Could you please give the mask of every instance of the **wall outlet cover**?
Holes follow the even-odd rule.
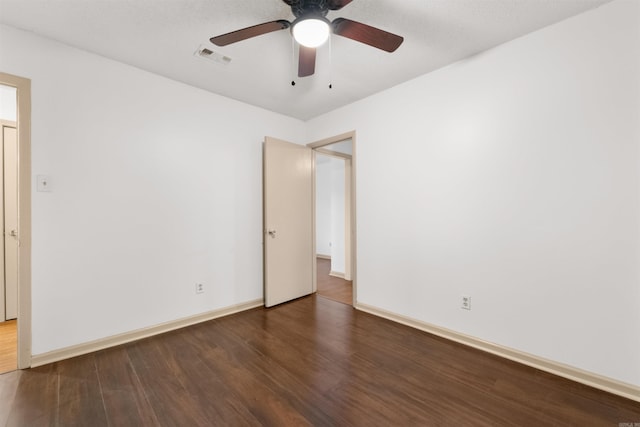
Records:
[[[38,192],[51,192],[52,190],[51,181],[49,176],[47,175],[37,175],[36,180],[36,188]]]

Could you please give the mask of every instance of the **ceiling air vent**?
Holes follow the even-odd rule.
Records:
[[[203,45],[202,44],[194,54],[196,56],[207,60],[225,65],[227,65],[231,62],[231,58],[216,52]]]

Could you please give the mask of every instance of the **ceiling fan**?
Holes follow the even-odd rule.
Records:
[[[322,45],[329,37],[331,33],[357,41],[388,52],[393,52],[403,43],[403,37],[393,34],[365,24],[344,18],[337,18],[330,22],[326,17],[327,13],[331,10],[338,10],[349,4],[353,0],[283,0],[291,9],[296,19],[291,22],[283,19],[267,22],[213,37],[209,41],[218,46],[224,46],[275,31],[291,28],[291,32],[295,41],[300,45],[299,52],[298,77],[305,77],[314,74],[316,59],[316,48]]]

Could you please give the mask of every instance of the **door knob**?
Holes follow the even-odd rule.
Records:
[[[14,229],[10,231],[9,235],[13,237],[17,237],[17,230]]]
[[[276,236],[276,230],[268,230],[268,234],[273,238],[277,237]]]

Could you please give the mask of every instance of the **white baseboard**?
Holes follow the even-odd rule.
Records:
[[[359,310],[439,336],[516,362],[529,366],[617,395],[640,402],[640,387],[586,371],[567,365],[493,343],[414,319],[396,314],[379,308],[360,303],[356,303],[354,307]]]
[[[229,315],[262,306],[264,303],[263,299],[259,299],[247,302],[176,320],[167,322],[157,325],[96,340],[40,354],[31,356],[31,367],[35,367],[82,355],[160,334]]]
[[[345,279],[345,274],[340,272],[330,271],[329,274],[330,276],[339,278],[344,279]]]

